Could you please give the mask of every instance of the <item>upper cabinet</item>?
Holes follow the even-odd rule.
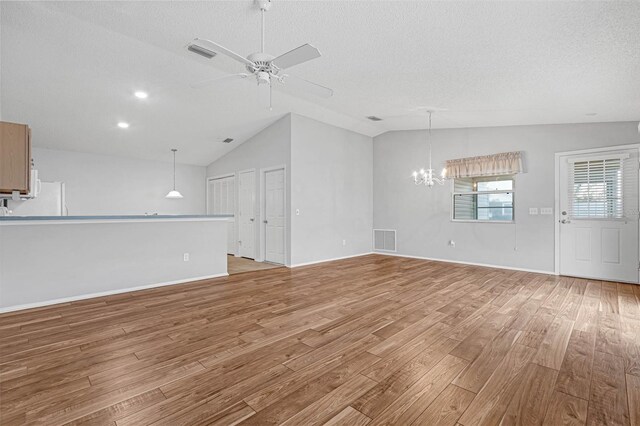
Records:
[[[22,195],[28,194],[30,189],[31,161],[31,134],[30,129],[27,125],[5,122],[0,122],[0,194],[10,194],[15,191],[19,191]]]

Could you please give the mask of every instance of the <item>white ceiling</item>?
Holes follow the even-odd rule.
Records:
[[[245,80],[231,82],[222,87],[194,90],[188,84],[212,77],[243,71],[242,66],[221,54],[209,61],[184,50],[185,43],[196,37],[210,39],[244,55],[260,50],[260,15],[252,1],[174,2],[1,2],[1,22],[1,119],[32,124],[35,146],[171,161],[170,147],[178,147],[178,162],[206,165],[290,111],[373,136],[389,130],[425,128],[421,107],[447,108],[433,117],[434,128],[640,120],[640,4],[636,2],[552,2],[290,1],[276,0],[267,15],[266,50],[276,56],[308,41],[321,50],[323,57],[291,69],[291,73],[335,89],[333,98],[323,99],[286,90],[275,93],[273,112],[256,104],[257,88]],[[149,91],[149,99],[141,102],[131,94],[138,89]],[[375,124],[363,118],[368,115],[382,116],[385,120]],[[118,120],[132,123],[126,131],[115,127]],[[220,142],[227,136],[237,140],[229,146]]]

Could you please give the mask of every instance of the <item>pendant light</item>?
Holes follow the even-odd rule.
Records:
[[[176,150],[175,148],[170,150],[173,152],[173,189],[167,194],[165,198],[172,199],[178,199],[183,198],[182,194],[178,191],[177,192],[175,183],[176,179],[176,156],[177,148]]]
[[[424,185],[430,188],[436,184],[443,185],[446,177],[446,170],[443,170],[440,176],[441,177],[437,177],[433,168],[432,167],[431,140],[431,125],[432,111],[428,111],[428,146],[429,160],[428,169],[425,170],[424,168],[419,171],[414,171],[412,174],[414,181],[415,185]]]

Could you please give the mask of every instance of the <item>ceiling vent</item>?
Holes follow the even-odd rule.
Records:
[[[227,138],[222,141],[224,143],[230,143],[235,139],[231,138]]]
[[[378,121],[382,121],[383,119],[379,117],[375,116],[367,116],[366,118],[371,121],[377,122]]]
[[[204,57],[208,59],[211,59],[217,55],[217,53],[197,45],[192,44],[187,47],[188,48],[186,49],[190,51]]]

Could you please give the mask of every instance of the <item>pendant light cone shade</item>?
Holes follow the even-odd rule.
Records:
[[[179,199],[183,198],[182,194],[178,191],[177,192],[175,183],[176,179],[176,155],[177,149],[172,149],[173,155],[173,189],[167,194],[165,198],[172,199]]]
[[[183,198],[183,197],[179,191],[175,190],[171,190],[166,196],[166,198],[173,199],[178,199]]]

